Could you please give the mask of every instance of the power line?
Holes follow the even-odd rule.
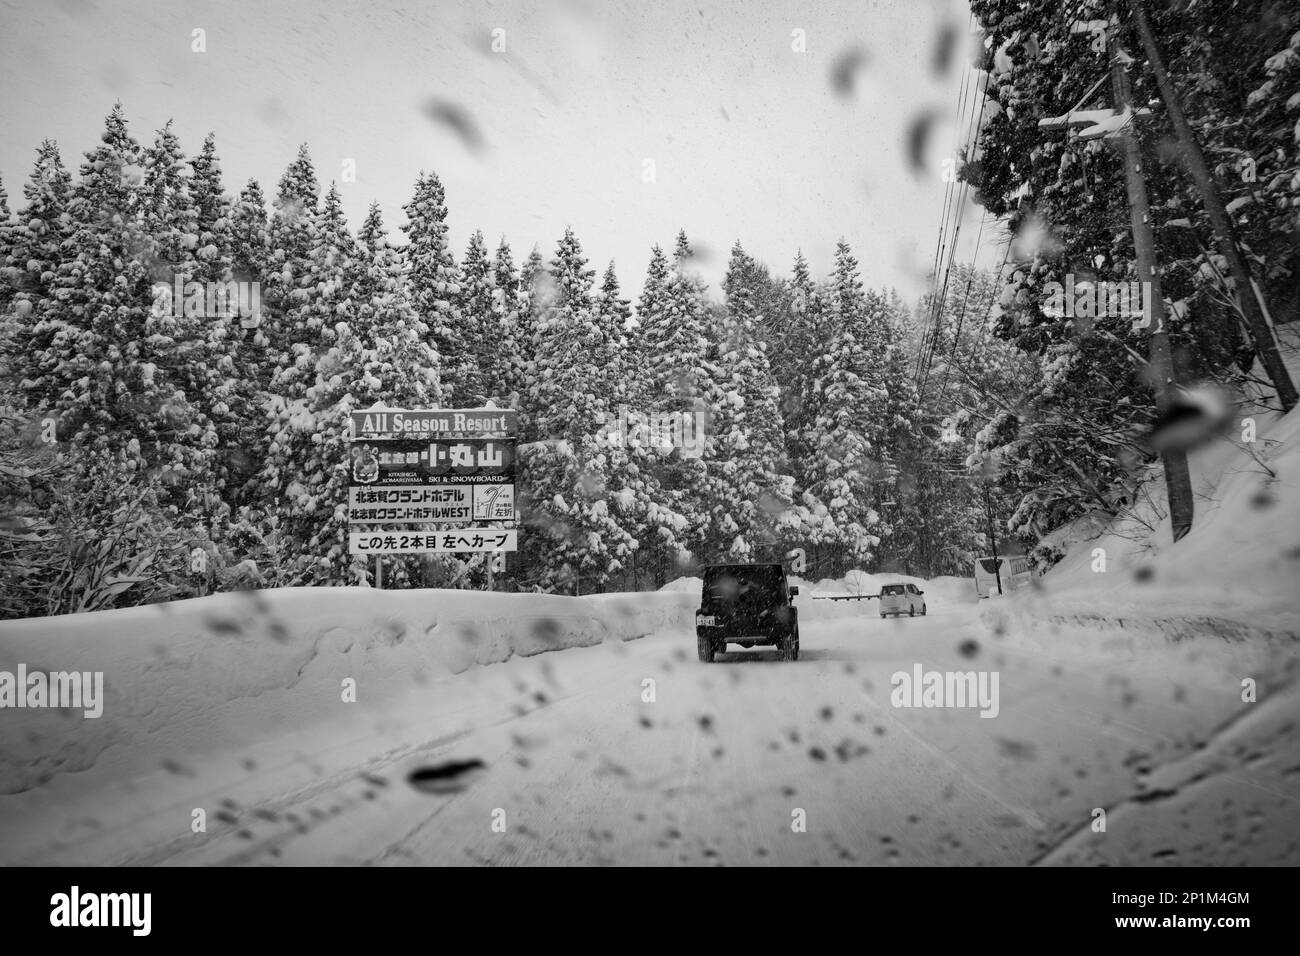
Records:
[[[944,201],[941,208],[940,225],[930,272],[937,286],[940,265],[946,245],[944,237],[947,229],[953,194],[956,190],[956,176],[945,185]],[[962,119],[972,71],[968,69],[963,75],[959,90],[957,117],[957,125],[958,135],[962,127]],[[916,361],[914,365],[913,378],[919,380],[930,331],[928,322],[922,333],[921,340],[918,344]],[[968,15],[967,33],[970,34],[973,21],[973,9]],[[954,139],[954,149],[958,140]]]
[[[963,296],[962,302],[957,315],[957,324],[952,347],[949,354],[937,402],[941,402],[948,383],[953,362],[957,359],[961,336],[964,324],[965,310],[969,299],[969,295],[977,272],[976,266],[980,249],[983,228],[987,218],[987,211],[981,218],[976,240],[974,257],[969,265],[968,281]]]
[[[929,326],[928,349],[923,339],[920,355],[923,364],[919,365],[918,386],[918,397],[924,396],[938,343],[948,284],[951,278],[952,266],[955,259],[962,218],[969,187],[969,181],[963,181],[956,205],[953,234],[943,272],[943,282],[938,294],[932,300],[930,308],[931,316]],[[979,134],[988,97],[982,95],[980,108],[965,137],[967,155],[971,151]],[[963,127],[959,113],[959,130]],[[982,238],[983,219],[979,229]],[[971,113],[975,112],[972,104]]]
[[[956,176],[946,183],[944,201],[941,209],[940,226],[931,268],[937,286],[940,267],[947,244],[944,237],[948,230],[949,217],[954,208],[953,195],[958,189]],[[920,379],[927,347],[931,330],[931,324],[927,323],[918,348],[913,378]],[[962,116],[964,112],[970,76],[969,69],[963,76],[960,88],[957,115],[957,128],[959,132],[962,127]]]
[[[959,320],[958,329],[950,357],[936,402],[936,407],[940,406],[946,392],[950,371],[955,366],[961,367],[958,357],[962,322],[964,315],[965,302],[963,302],[963,310]],[[977,356],[984,337],[987,331],[993,308],[999,298],[996,287],[990,298],[979,332],[971,354]],[[996,276],[1000,280],[1008,261],[1012,243],[1009,236],[1002,262],[997,271]],[[971,282],[973,280],[975,272],[972,266]],[[963,367],[962,372],[967,374]]]
[[[931,301],[928,346],[922,353],[923,363],[920,372],[918,394],[923,395],[928,382],[941,330],[942,318],[948,284],[956,251],[969,183],[963,181],[954,211],[954,228],[947,259],[943,269],[943,281],[938,293]],[[978,116],[967,132],[966,139],[966,151],[971,150],[983,119],[985,97]],[[959,117],[959,130],[963,127]]]

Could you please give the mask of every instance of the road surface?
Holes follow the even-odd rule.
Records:
[[[989,632],[974,604],[933,608],[929,617],[881,621],[874,616],[803,623],[801,660],[780,664],[771,649],[734,650],[708,665],[697,662],[691,633],[665,633],[477,667],[386,707],[380,719],[352,720],[196,763],[199,769],[129,779],[52,810],[32,825],[45,835],[22,849],[21,861],[157,864],[649,864],[971,864],[1300,862],[1300,766],[1294,692],[1249,706],[1238,702],[1237,676],[1193,654],[1107,660],[1034,650]],[[891,701],[893,674],[922,671],[998,673],[997,716],[983,718],[976,707],[903,708]],[[186,826],[196,807],[207,816],[203,833]]]

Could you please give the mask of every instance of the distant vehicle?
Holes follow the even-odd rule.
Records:
[[[924,593],[913,584],[892,584],[882,586],[880,594],[880,618],[885,618],[890,615],[899,616],[906,612],[911,618],[919,614],[924,617],[927,612]]]
[[[745,648],[776,645],[781,661],[797,661],[799,653],[798,614],[791,600],[800,589],[788,585],[784,568],[780,563],[712,565],[704,569],[701,603],[696,616],[696,629],[699,661],[712,663],[716,653],[725,652],[729,643],[736,643]]]
[[[983,598],[999,593],[999,580],[1001,585],[1001,593],[1008,593],[1028,584],[1032,576],[1027,555],[995,557],[991,556],[979,557],[974,561],[974,580],[978,597]]]

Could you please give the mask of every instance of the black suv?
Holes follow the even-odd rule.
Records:
[[[790,601],[798,592],[798,587],[788,587],[784,566],[775,564],[736,564],[707,566],[704,570],[701,605],[695,617],[699,660],[712,663],[716,653],[725,651],[729,641],[747,648],[760,645],[777,645],[781,660],[794,661],[799,657],[799,637],[797,610]]]

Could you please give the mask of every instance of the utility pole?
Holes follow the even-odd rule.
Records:
[[[1236,288],[1237,300],[1264,370],[1272,382],[1284,411],[1289,411],[1297,405],[1297,391],[1279,352],[1275,335],[1262,300],[1262,295],[1237,244],[1231,220],[1221,199],[1196,137],[1183,111],[1178,93],[1166,69],[1141,0],[1128,0],[1136,27],[1179,144],[1180,158],[1193,179],[1213,228],[1215,244],[1228,263]]]
[[[1168,413],[1177,385],[1172,351],[1165,321],[1164,306],[1147,193],[1143,174],[1141,151],[1135,131],[1136,116],[1131,109],[1127,65],[1131,60],[1116,43],[1117,21],[1112,19],[1107,47],[1111,62],[1112,88],[1115,112],[1124,118],[1117,132],[1126,181],[1130,215],[1139,279],[1149,284],[1148,359],[1147,373],[1154,389],[1157,409],[1162,416]],[[1173,540],[1178,541],[1190,530],[1193,521],[1194,503],[1186,454],[1182,449],[1167,449],[1161,453],[1164,469]]]
[[[1000,559],[997,552],[998,548],[992,505],[992,500],[987,480],[984,486],[984,493],[988,533],[995,570],[995,577],[999,596],[1003,593],[1000,571]]]

